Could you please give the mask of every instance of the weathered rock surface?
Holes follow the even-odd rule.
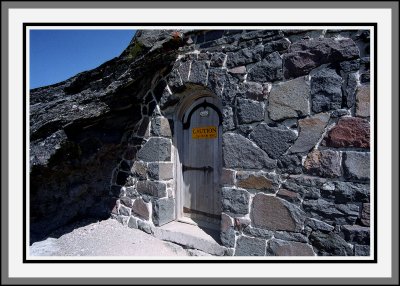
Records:
[[[278,198],[260,193],[256,195],[253,199],[253,203],[251,212],[252,224],[256,227],[271,230],[301,231],[304,221],[304,214],[299,208],[294,206],[287,202]]]
[[[369,245],[370,241],[370,228],[356,225],[344,225],[340,227],[345,239],[345,240],[351,243],[355,243],[363,245]]]
[[[261,123],[256,127],[250,135],[250,138],[263,150],[272,158],[275,159],[279,157],[287,151],[297,137],[295,133],[290,130],[286,129],[282,129],[270,127],[266,123]]]
[[[249,211],[249,202],[250,196],[248,192],[244,190],[237,189],[225,187],[223,188],[222,189],[222,207],[223,211],[236,214],[247,214]]]
[[[239,98],[237,101],[237,106],[238,118],[239,124],[243,124],[261,121],[264,119],[264,105],[259,103],[260,102],[248,99],[243,99]]]
[[[153,137],[148,140],[139,151],[137,154],[137,158],[146,162],[161,161],[169,161],[171,158],[171,142],[170,140],[165,138]]]
[[[297,153],[306,152],[312,149],[317,143],[320,139],[325,130],[325,128],[329,120],[329,114],[325,113],[323,113],[304,119],[300,119],[299,122],[300,133],[295,143],[290,149],[290,153]]]
[[[282,79],[283,75],[282,68],[282,60],[278,52],[274,52],[266,57],[261,61],[253,65],[248,67],[248,81],[265,82],[273,82]]]
[[[273,193],[277,190],[279,186],[279,182],[276,176],[272,175],[264,174],[254,174],[246,172],[237,172],[236,177],[237,185],[238,187],[250,190],[256,191],[273,192]]]
[[[330,130],[324,140],[326,146],[335,147],[348,147],[369,148],[370,144],[370,125],[368,121],[364,119],[350,117],[340,118],[337,125]]]
[[[341,175],[340,160],[340,156],[339,152],[328,150],[314,150],[309,153],[304,163],[304,167],[307,173],[314,175],[331,178],[338,177]]]
[[[153,206],[153,223],[157,226],[161,226],[174,220],[175,218],[175,199],[173,198],[163,198],[156,200]]]
[[[267,250],[270,255],[277,256],[314,256],[314,254],[313,250],[311,246],[305,243],[295,242],[290,242],[277,239],[273,239],[268,242],[268,246]]]
[[[233,220],[230,216],[222,212],[221,217],[221,236],[220,234],[221,241],[224,245],[231,248],[235,247],[235,234]]]
[[[305,80],[303,76],[298,78],[284,82],[278,85],[272,87],[271,92],[269,96],[269,102],[268,107],[269,117],[273,120],[281,120],[289,118],[294,118],[301,117],[305,116],[309,114],[309,109],[310,87]]]
[[[338,235],[334,233],[325,233],[317,231],[311,233],[309,238],[316,251],[318,255],[327,256],[333,256],[331,255],[340,256],[349,256],[353,255],[353,251],[347,242],[342,238]]]
[[[345,178],[352,180],[364,181],[368,181],[370,178],[370,152],[343,152],[343,164],[344,174]]]
[[[342,79],[334,70],[330,69],[321,69],[311,76],[311,90],[312,110],[317,113],[332,110],[341,108],[342,102]]]
[[[233,133],[225,133],[223,136],[223,158],[224,166],[228,168],[263,169],[271,169],[276,166],[276,162],[270,158],[267,154],[248,139],[239,134]]]
[[[369,117],[370,115],[370,86],[368,85],[363,85],[358,88],[356,96],[356,115],[362,117]]]
[[[319,38],[317,39],[306,39],[298,41],[292,44],[289,49],[289,53],[284,55],[283,63],[285,71],[285,77],[288,78],[296,77],[307,74],[313,69],[323,64],[350,60],[360,57],[360,50],[352,39],[346,39],[336,40],[332,38]]]
[[[240,236],[237,240],[236,250],[235,252],[235,256],[264,256],[266,251],[266,242],[264,239],[247,237],[248,236]]]

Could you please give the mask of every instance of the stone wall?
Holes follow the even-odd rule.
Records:
[[[118,199],[111,215],[126,225],[151,233],[154,226],[160,226],[175,219],[174,128],[173,118],[176,107],[185,94],[198,90],[206,90],[220,98],[223,106],[223,167],[221,180],[222,196],[221,225],[221,240],[223,245],[233,250],[234,255],[259,256],[278,255],[301,256],[318,255],[355,256],[370,255],[370,114],[369,31],[345,30],[215,30],[211,31],[174,31],[172,36],[183,40],[183,45],[177,49],[177,58],[168,72],[154,73],[149,87],[143,91],[145,95],[139,102],[141,119],[122,137],[126,150],[112,174],[111,195]]]

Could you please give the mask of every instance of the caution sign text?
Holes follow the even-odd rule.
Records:
[[[217,138],[218,136],[218,127],[216,126],[208,126],[204,127],[192,128],[192,138],[195,139],[208,139]]]

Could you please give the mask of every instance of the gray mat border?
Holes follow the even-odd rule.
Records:
[[[345,2],[339,1],[325,2],[301,1],[295,2],[261,2],[257,1],[239,2],[230,2],[228,6],[226,2],[205,2],[199,1],[187,3],[178,1],[164,2],[155,1],[149,2],[37,2],[17,2],[3,1],[1,5],[1,14],[2,18],[1,31],[2,45],[1,49],[2,57],[2,87],[1,110],[1,133],[2,139],[1,148],[2,162],[1,166],[2,172],[2,206],[1,210],[2,228],[2,284],[8,285],[17,284],[47,285],[52,284],[95,284],[99,285],[116,284],[154,284],[177,285],[190,284],[194,285],[205,284],[229,284],[233,285],[248,284],[263,284],[268,283],[280,285],[287,284],[309,285],[320,284],[333,285],[342,283],[369,285],[373,284],[388,285],[398,285],[399,279],[398,271],[399,261],[399,220],[399,193],[399,179],[397,175],[399,170],[399,88],[397,79],[399,75],[399,5],[397,1],[357,1]],[[8,66],[8,46],[7,42],[8,36],[8,9],[13,8],[140,8],[223,8],[227,7],[232,8],[359,8],[361,3],[363,8],[390,8],[392,12],[392,78],[393,82],[392,91],[392,139],[392,159],[392,204],[393,216],[392,227],[393,231],[392,244],[393,257],[391,278],[199,278],[94,278],[8,278],[8,203],[8,194],[9,186],[7,170],[9,157],[8,152],[8,80],[7,76]]]

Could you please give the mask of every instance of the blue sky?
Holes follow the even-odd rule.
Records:
[[[120,55],[122,51],[126,48],[134,35],[135,30],[30,30],[30,89],[60,82],[69,78],[80,72],[92,69],[113,58]]]

